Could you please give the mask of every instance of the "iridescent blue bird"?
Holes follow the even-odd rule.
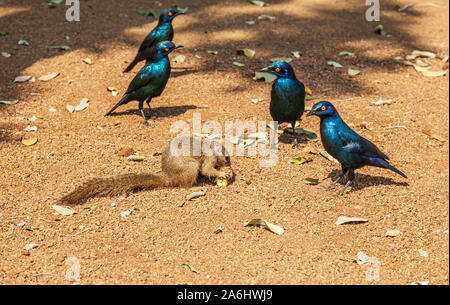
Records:
[[[347,174],[348,176],[348,181],[338,195],[342,195],[347,187],[351,184],[355,177],[354,171],[364,166],[372,166],[389,169],[407,179],[406,175],[388,163],[389,158],[383,153],[372,143],[368,140],[360,136],[351,129],[342,119],[333,105],[326,101],[321,101],[313,106],[311,111],[306,116],[317,115],[320,119],[320,131],[322,143],[326,151],[341,163],[342,168],[342,172],[332,184],[333,186]]]
[[[172,25],[172,20],[177,16],[186,12],[176,9],[165,9],[161,14],[157,25],[145,38],[141,44],[137,54],[134,60],[130,64],[123,72],[128,72],[132,70],[137,63],[141,61],[146,60],[150,57],[152,52],[152,48],[158,43],[164,41],[172,41],[173,39],[174,33]]]
[[[149,125],[143,110],[143,103],[146,102],[151,112],[152,118],[156,118],[150,106],[150,102],[152,98],[160,96],[163,91],[164,90],[169,78],[171,70],[170,62],[168,56],[173,50],[182,47],[181,45],[176,45],[169,41],[165,41],[157,44],[154,49],[146,64],[137,74],[131,82],[127,90],[122,98],[106,115],[107,116],[111,114],[116,108],[129,102],[135,100],[139,102],[139,109],[146,125]]]
[[[293,145],[298,147],[298,135],[294,130],[296,121],[300,119],[304,111],[305,105],[304,101],[305,99],[305,88],[304,84],[297,80],[295,73],[291,66],[285,62],[274,62],[272,65],[261,70],[263,72],[269,72],[274,74],[277,78],[273,84],[271,92],[270,113],[274,121],[278,121],[278,124],[285,122],[291,123],[295,136]]]

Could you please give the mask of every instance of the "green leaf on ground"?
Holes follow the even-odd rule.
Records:
[[[339,53],[339,56],[355,56],[355,53],[347,51],[343,51]]]
[[[198,271],[193,267],[189,265],[184,263],[185,264],[182,264],[178,267],[182,268],[187,269],[195,273],[199,274],[200,272]]]
[[[308,159],[304,157],[298,157],[296,158],[291,158],[289,159],[289,163],[295,164],[296,165],[300,165],[311,161],[311,159]]]
[[[308,101],[312,100],[312,97],[310,95],[306,95],[305,98],[306,101]]]
[[[240,67],[246,66],[245,65],[245,64],[238,62],[233,62],[233,65]]]
[[[1,52],[1,55],[6,58],[7,58],[11,57],[11,54],[7,52]]]
[[[158,19],[159,18],[158,14],[154,11],[153,10],[149,11],[137,9],[136,12],[140,15],[144,16],[148,16],[152,15],[155,19]]]
[[[262,1],[254,0],[246,0],[247,3],[255,5],[262,7],[266,5],[266,3]]]
[[[319,184],[319,179],[315,178],[306,178],[302,181],[306,184],[309,185],[315,185]]]
[[[380,24],[381,25],[377,25],[375,28],[375,33],[376,33],[383,36],[387,36],[387,32],[384,30],[384,26]]]

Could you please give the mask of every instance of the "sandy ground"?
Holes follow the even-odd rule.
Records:
[[[375,34],[374,29],[378,22],[366,22],[364,1],[267,0],[269,6],[259,7],[241,1],[162,1],[162,7],[143,0],[110,0],[82,1],[80,22],[65,22],[65,5],[49,9],[45,1],[0,0],[0,31],[9,35],[0,38],[0,51],[11,53],[11,58],[0,57],[0,100],[20,100],[17,105],[0,105],[0,284],[71,284],[71,273],[79,262],[81,284],[407,284],[417,281],[427,281],[431,284],[449,284],[449,76],[428,77],[394,60],[396,56],[406,56],[414,50],[427,50],[437,54],[439,58],[425,59],[436,71],[449,68],[439,59],[449,54],[449,26],[448,1],[432,0],[438,6],[416,6],[401,14],[395,8],[418,0],[382,1],[381,21],[391,38]],[[259,168],[259,158],[231,157],[237,180],[226,188],[206,184],[206,196],[197,201],[185,201],[190,189],[163,189],[137,193],[124,197],[94,199],[73,208],[78,212],[71,216],[57,215],[52,208],[59,198],[90,178],[160,171],[160,153],[173,134],[169,132],[172,123],[180,119],[192,124],[193,113],[201,113],[203,121],[252,120],[269,120],[270,84],[252,81],[251,72],[269,65],[270,57],[290,56],[298,78],[314,92],[307,106],[324,99],[333,102],[343,117],[357,132],[376,143],[409,178],[404,179],[390,171],[372,168],[358,169],[356,184],[341,197],[336,197],[338,190],[325,190],[340,167],[321,156],[300,152],[308,144],[303,140],[299,149],[281,142],[278,163],[275,167]],[[155,24],[153,18],[137,15],[136,9],[154,9],[158,11],[173,4],[189,8],[188,14],[174,20],[175,42],[186,47],[172,53],[172,76],[163,95],[151,102],[159,118],[154,128],[144,127],[135,102],[120,108],[114,117],[103,116],[116,103],[141,65],[128,74],[121,73],[132,59],[141,40]],[[284,235],[277,235],[258,227],[244,227],[244,223],[253,218],[263,218],[284,228]],[[129,161],[116,153],[123,147],[130,147],[146,157],[142,163]],[[338,216],[364,217],[368,223],[336,226]],[[82,112],[68,113],[66,104],[77,105],[82,98],[89,98],[89,107]],[[319,132],[319,118],[302,118],[301,127]],[[364,265],[353,262],[360,250],[375,261]],[[311,157],[312,162],[296,166],[288,162],[290,157]],[[253,48],[257,54],[251,58],[237,55],[235,49]],[[36,82],[13,83],[17,75],[35,75]],[[60,76],[47,82],[39,81],[37,77],[58,71]],[[313,187],[302,182],[307,177],[319,178],[320,184]],[[374,106],[369,102],[391,98],[392,105]],[[39,138],[34,146],[21,145],[21,138]],[[379,281],[365,275],[379,265]],[[385,237],[386,230],[398,229],[402,233],[395,237]],[[72,49],[63,52],[45,46],[68,45]],[[338,57],[339,51],[353,51],[356,57]],[[186,62],[174,64],[173,59],[180,54],[186,55]],[[345,68],[337,69],[326,64],[331,60],[341,63]],[[347,74],[347,68],[362,70],[359,75],[352,77]],[[106,87],[117,87],[120,96],[113,97]],[[444,138],[441,142],[423,132],[428,130]],[[257,19],[260,15],[275,16],[275,21]],[[22,248],[33,242],[39,247],[27,251]],[[188,264],[200,273],[181,268],[180,264]],[[121,217],[120,212],[135,209],[129,217]],[[37,126],[37,131],[25,132],[26,125]],[[297,60],[290,51],[300,51],[303,55]],[[20,39],[28,40],[30,46],[17,45]],[[252,98],[265,98],[259,104],[250,103]],[[247,64],[241,68],[233,65],[234,60]],[[220,225],[224,228],[222,233],[213,233]],[[206,50],[217,50],[217,55],[208,54]],[[90,57],[92,66],[82,62]],[[36,122],[27,121],[35,115]]]

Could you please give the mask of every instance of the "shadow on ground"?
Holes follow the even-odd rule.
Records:
[[[68,7],[63,3],[53,8],[49,8],[46,1],[12,0],[0,0],[0,31],[9,33],[0,37],[1,50],[13,55],[9,58],[0,57],[0,99],[20,99],[22,93],[13,82],[15,76],[39,61],[61,55],[61,51],[47,47],[67,44],[71,48],[70,52],[80,49],[102,54],[110,45],[121,45],[137,48],[144,37],[133,37],[124,33],[129,29],[146,24],[149,31],[155,26],[154,18],[138,15],[136,9],[153,9],[159,12],[164,8],[173,5],[188,7],[189,22],[174,21],[175,41],[187,33],[197,35],[207,42],[200,44],[193,40],[181,51],[187,54],[201,52],[204,59],[201,69],[197,71],[186,69],[177,69],[172,72],[172,77],[180,77],[197,72],[228,71],[242,74],[242,78],[248,78],[252,72],[268,65],[270,58],[278,56],[291,56],[291,51],[298,50],[303,54],[302,58],[293,62],[298,77],[319,93],[323,88],[333,88],[328,96],[351,92],[355,95],[364,90],[370,90],[367,85],[350,80],[347,75],[334,73],[333,68],[326,65],[326,60],[335,60],[339,52],[347,48],[348,43],[388,39],[400,47],[410,49],[424,49],[416,43],[413,34],[407,31],[408,24],[414,23],[421,13],[413,10],[406,15],[395,12],[396,0],[386,0],[382,2],[382,21],[386,29],[394,37],[388,38],[373,33],[377,22],[367,22],[364,16],[367,8],[361,0],[354,0],[341,3],[336,1],[334,6],[319,3],[313,7],[298,7],[297,11],[283,12],[276,8],[278,4],[292,4],[290,0],[267,0],[268,6],[262,8],[248,4],[243,0],[216,1],[212,0],[161,1],[162,7],[156,7],[151,1],[137,0],[81,0],[81,22],[67,22],[64,17]],[[367,67],[388,70],[396,69],[396,62],[370,57],[371,51],[361,47],[351,46],[358,58],[346,59],[347,65],[362,63]],[[246,64],[245,69],[232,66],[237,48],[257,49],[258,56],[239,60]],[[276,17],[275,22],[257,19],[262,14]],[[30,43],[29,47],[17,45],[22,38]],[[207,54],[206,50],[218,50],[218,55]],[[253,20],[257,23],[251,26],[246,24],[246,20]],[[126,61],[112,64],[127,66]],[[70,41],[64,38],[70,35]],[[138,71],[135,67],[132,75]],[[383,12],[390,12],[386,17]]]

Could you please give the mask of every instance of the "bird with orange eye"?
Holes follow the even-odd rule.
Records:
[[[331,185],[332,187],[347,174],[348,180],[338,195],[342,195],[347,187],[352,183],[355,178],[355,170],[365,166],[373,166],[388,169],[396,173],[405,178],[407,178],[405,174],[390,164],[388,156],[381,152],[373,143],[354,132],[343,120],[338,113],[335,107],[329,101],[321,101],[313,106],[307,116],[318,116],[320,119],[320,132],[322,144],[327,152],[341,163],[342,171]]]
[[[177,45],[169,41],[158,42],[153,49],[152,55],[148,59],[145,65],[137,74],[130,84],[122,99],[105,115],[111,115],[115,109],[132,101],[139,101],[139,110],[143,118],[146,125],[149,126],[146,115],[144,113],[143,109],[144,101],[148,105],[152,118],[156,120],[156,116],[150,105],[151,100],[161,95],[164,90],[170,76],[171,68],[168,56],[173,50],[183,47],[182,45]]]
[[[277,78],[273,84],[271,92],[270,112],[272,119],[280,124],[286,122],[291,123],[294,136],[293,146],[298,146],[298,134],[295,130],[295,122],[300,119],[304,111],[305,105],[305,95],[310,92],[304,84],[297,80],[296,76],[292,67],[287,62],[274,62],[272,65],[261,70],[261,72],[268,72],[274,74]],[[276,147],[275,142],[276,139],[273,139],[271,145],[272,149]]]
[[[137,54],[132,62],[128,66],[123,72],[128,72],[132,70],[138,63],[144,60],[148,61],[152,55],[153,49],[159,42],[166,41],[172,41],[174,36],[174,32],[172,22],[175,17],[180,15],[185,14],[186,10],[176,9],[165,9],[159,17],[158,25],[147,35],[143,41],[140,46]]]

